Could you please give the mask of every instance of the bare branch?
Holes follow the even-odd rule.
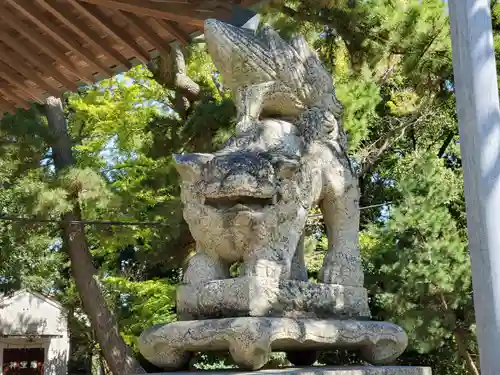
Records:
[[[174,108],[179,114],[182,119],[186,118],[193,102],[199,99],[201,94],[201,87],[187,75],[184,53],[179,46],[171,47],[171,52],[169,56],[165,56],[161,55],[156,66],[150,65],[149,67],[153,74],[154,79],[166,88],[175,92]]]
[[[405,121],[400,121],[400,125],[393,128],[364,149],[362,158],[361,159],[361,170],[358,177],[362,177],[371,170],[385,152],[406,134],[407,129],[411,127],[415,128],[432,114],[429,110],[424,113],[420,112],[417,118],[413,117]],[[390,122],[395,121],[399,121],[399,119],[393,118],[388,120]]]

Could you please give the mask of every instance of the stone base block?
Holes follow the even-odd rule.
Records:
[[[431,369],[427,367],[409,367],[405,366],[375,367],[370,366],[362,367],[319,367],[293,368],[284,368],[268,370],[261,370],[257,372],[231,371],[232,370],[216,371],[201,371],[177,372],[176,375],[432,375]],[[159,374],[150,374],[153,375],[161,375]]]
[[[362,358],[371,364],[387,364],[396,359],[407,347],[407,336],[401,328],[391,323],[370,321],[297,319],[264,317],[243,317],[205,320],[201,321],[180,321],[164,325],[156,325],[143,332],[139,338],[139,350],[146,359],[157,366],[169,370],[179,370],[186,366],[194,352],[220,351],[228,350],[238,367],[254,370],[262,368],[269,360],[272,351],[286,352],[289,360],[296,366],[308,366],[316,362],[316,351],[340,348],[345,348],[359,351]]]
[[[364,288],[329,284],[318,284],[294,280],[278,281],[271,279],[252,277],[239,277],[230,279],[217,280],[201,284],[188,284],[179,286],[177,290],[177,310],[183,320],[251,316],[259,317],[263,316],[299,318],[354,318],[359,319],[370,318],[367,293]]]

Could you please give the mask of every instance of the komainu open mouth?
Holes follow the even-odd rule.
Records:
[[[253,209],[258,210],[270,205],[276,204],[276,197],[265,198],[246,196],[226,196],[228,197],[208,198],[205,199],[205,204],[218,209],[230,210],[231,208],[246,207]]]

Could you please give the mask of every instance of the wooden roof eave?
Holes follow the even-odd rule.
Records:
[[[202,33],[204,19],[209,18],[228,20],[239,27],[256,14],[224,0],[202,1],[198,0],[5,0],[0,5],[0,110],[12,113],[15,108],[27,108],[31,101],[41,102],[49,95],[60,95],[63,91],[76,89],[80,85],[92,83],[129,69],[139,63],[147,63],[160,54],[169,54],[171,43],[186,44]],[[245,7],[259,1],[245,0]]]

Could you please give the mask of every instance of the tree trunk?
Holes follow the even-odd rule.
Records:
[[[130,349],[126,344],[120,334],[117,323],[113,314],[110,310],[102,293],[97,277],[97,271],[93,264],[92,256],[89,250],[83,224],[74,222],[81,220],[81,209],[77,199],[79,193],[75,193],[70,197],[73,203],[73,209],[62,216],[62,226],[63,244],[71,259],[71,269],[84,310],[89,318],[106,361],[113,374],[118,375],[145,374],[146,372],[133,357]],[[46,101],[45,106],[49,129],[52,137],[51,144],[54,163],[57,174],[61,174],[69,167],[74,165],[71,141],[68,133],[67,124],[61,100],[50,96]]]
[[[473,358],[472,357],[469,352],[467,345],[466,333],[462,329],[457,327],[453,331],[459,355],[465,360],[468,371],[471,375],[480,375],[480,373]]]
[[[174,110],[178,113],[181,119],[185,120],[193,103],[201,97],[201,87],[187,75],[185,58],[182,50],[179,46],[171,47],[169,56],[159,56],[156,68],[152,63],[148,66],[153,73],[154,79],[160,84],[170,90],[175,92]]]

